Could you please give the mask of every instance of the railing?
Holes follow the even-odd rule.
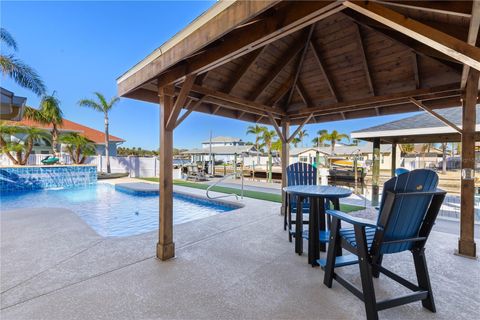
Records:
[[[219,180],[209,186],[206,190],[206,194],[207,198],[212,199],[216,199],[228,197],[233,196],[235,196],[236,200],[238,200],[238,195],[234,193],[223,195],[218,196],[214,197],[210,196],[209,191],[215,186],[222,182],[226,179],[230,177],[234,177],[236,178],[238,176],[239,172],[235,172],[233,173],[225,176]],[[243,199],[244,193],[244,179],[243,172],[240,172],[241,184],[241,199]]]

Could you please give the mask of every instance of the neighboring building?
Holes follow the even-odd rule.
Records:
[[[209,148],[211,142],[212,147],[236,146],[244,146],[245,144],[246,143],[239,138],[223,136],[219,136],[211,139],[211,141],[209,140],[202,142],[202,148]]]
[[[306,163],[312,164],[316,163],[316,157],[318,149],[319,148],[309,147],[300,147],[298,148],[291,148],[290,150],[290,154],[289,163],[303,162]],[[322,164],[326,156],[330,155],[329,154],[322,151],[319,156],[320,156],[320,161]]]
[[[240,161],[241,157],[256,157],[258,153],[253,145],[231,145],[229,146],[216,146],[211,148],[212,157],[216,161],[221,161],[225,163],[233,163],[237,157],[237,162]],[[210,148],[203,147],[189,150],[182,153],[182,154],[190,156],[191,162],[206,161],[210,161]]]
[[[14,93],[1,87],[0,88],[0,120],[18,121],[22,118],[27,98],[23,97],[19,97],[14,95]]]
[[[414,144],[414,150],[406,154],[401,152],[400,148],[397,149],[397,156],[402,155],[399,161],[396,162],[398,167],[402,166],[411,169],[429,167],[440,167],[443,156],[443,151],[435,147],[431,146],[429,151],[427,151],[427,144],[447,142],[459,142],[461,137],[457,131],[444,123],[429,113],[424,112],[413,116],[371,127],[356,131],[351,133],[352,138],[371,142],[375,139],[380,139],[382,146],[395,144],[399,145],[404,144]],[[434,112],[461,128],[462,120],[462,111],[460,107],[438,109]],[[458,165],[449,162],[458,162],[458,157],[447,157],[447,167],[455,167]],[[476,124],[476,141],[480,140],[480,117],[477,117]],[[477,105],[477,115],[480,111],[480,106]],[[479,158],[479,154],[477,150],[477,159]]]
[[[105,136],[104,132],[91,128],[63,118],[63,124],[60,128],[60,133],[76,132],[84,136],[95,143],[96,150],[96,155],[105,155]],[[19,121],[11,122],[12,126],[35,127],[51,131],[51,125],[43,125],[32,120],[23,119]],[[33,154],[50,154],[52,150],[50,142],[46,140],[36,142],[33,149]],[[126,141],[118,137],[109,134],[109,156],[117,156],[117,146]],[[17,137],[10,137],[11,140],[22,138],[19,136]],[[63,151],[63,148],[59,149]]]

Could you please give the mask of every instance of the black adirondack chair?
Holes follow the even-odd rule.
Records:
[[[317,185],[317,170],[311,165],[307,163],[298,162],[288,166],[286,171],[287,177],[287,186],[302,185]],[[288,228],[289,240],[291,243],[293,234],[292,233],[292,224],[296,224],[296,220],[292,220],[292,213],[296,216],[297,208],[297,202],[295,197],[291,196],[286,199],[287,201],[287,208],[286,213],[284,219],[284,231]],[[303,213],[308,214],[310,209],[310,205],[307,198],[303,204]],[[308,220],[304,220],[303,223],[308,225]]]
[[[378,311],[417,301],[422,301],[422,306],[435,313],[435,305],[424,253],[424,247],[446,194],[444,191],[437,189],[438,177],[434,171],[426,169],[420,169],[399,175],[385,182],[378,220],[376,224],[368,223],[339,211],[327,210],[332,219],[331,226],[331,233],[326,262],[323,263],[325,271],[324,282],[325,286],[332,287],[333,278],[365,303],[367,319],[378,319]],[[382,262],[383,255],[399,253],[406,250],[412,251],[418,284],[415,284],[383,267]],[[414,292],[403,296],[382,301],[376,301],[373,283],[373,277],[379,277],[380,272]],[[336,273],[335,268],[355,263],[359,264],[362,286],[362,290]],[[344,248],[353,254],[354,260],[343,257],[334,257],[338,248]],[[353,228],[341,229],[340,224],[341,220],[351,224]]]

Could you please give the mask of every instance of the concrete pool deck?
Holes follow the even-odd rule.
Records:
[[[308,266],[305,255],[297,256],[283,229],[283,218],[278,213],[280,204],[251,199],[243,199],[244,207],[231,212],[174,226],[176,258],[163,263],[154,257],[157,233],[153,232],[131,237],[117,238],[101,238],[73,212],[63,209],[32,209],[1,212],[1,249],[1,319],[239,319],[365,319],[363,303],[338,284],[329,289],[323,285],[323,271]],[[380,312],[381,319],[474,319],[480,310],[480,265],[478,261],[452,255],[458,240],[456,236],[434,231],[427,244],[427,257],[437,308],[437,314],[431,313],[416,303]],[[385,260],[385,265],[412,279],[414,273],[412,260],[407,252]],[[404,291],[385,277],[375,281],[378,298]],[[357,266],[351,266],[342,271],[358,285],[359,281]],[[175,186],[175,190],[204,195],[204,191]]]

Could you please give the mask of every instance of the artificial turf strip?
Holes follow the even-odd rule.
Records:
[[[281,203],[282,202],[281,195],[270,193],[261,192],[248,190],[244,190],[244,197]],[[181,180],[174,180],[173,183],[180,186],[206,190],[209,186],[208,184],[204,184],[192,182]],[[239,197],[241,194],[241,190],[233,188],[219,186],[215,186],[209,190],[216,192],[231,194],[237,194]],[[344,212],[351,212],[361,210],[365,208],[361,206],[350,205],[346,204],[340,204],[340,210]],[[158,182],[160,180],[157,178],[141,178],[141,179],[154,182]]]

